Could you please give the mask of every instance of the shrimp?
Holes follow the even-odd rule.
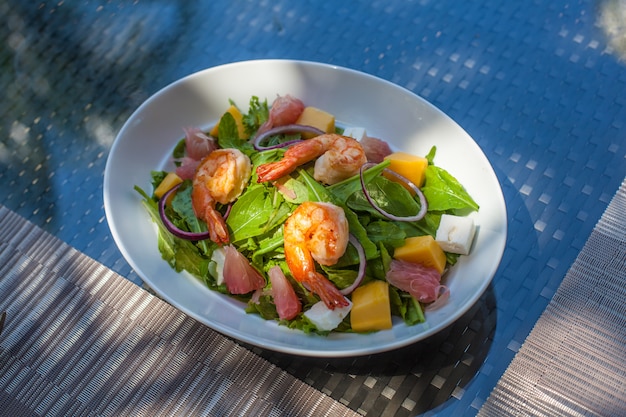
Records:
[[[252,168],[251,160],[238,149],[218,149],[213,151],[201,161],[193,177],[193,185],[191,197],[193,210],[196,216],[206,222],[209,230],[211,240],[219,244],[229,244],[229,233],[224,219],[215,208],[216,203],[227,204],[236,200],[242,193],[249,180]]]
[[[335,134],[324,134],[313,138],[308,139],[294,145],[287,150],[280,161],[263,164],[257,167],[258,182],[264,182],[276,180],[292,172],[299,166],[317,158],[314,168],[314,178],[318,181],[328,184],[335,184],[358,173],[360,168],[367,160],[364,150],[360,143],[352,138]]]
[[[348,302],[334,284],[316,270],[315,261],[326,266],[335,264],[346,251],[349,235],[348,223],[343,209],[331,203],[315,202],[305,202],[300,204],[284,224],[284,246],[286,262],[294,278],[307,286],[309,290],[318,295],[329,309],[347,306]]]

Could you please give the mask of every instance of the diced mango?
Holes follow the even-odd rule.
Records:
[[[324,111],[314,107],[305,107],[303,111],[296,122],[298,124],[312,126],[317,128],[327,133],[331,133],[335,132],[335,117],[332,115]],[[317,136],[312,133],[303,133],[302,136],[307,139]]]
[[[154,191],[154,195],[158,198],[162,197],[170,190],[175,187],[184,180],[173,172],[169,172],[157,187]],[[172,193],[169,197],[166,202],[168,205],[172,202],[172,198],[174,198],[175,193]]]
[[[183,180],[174,172],[169,172],[157,187],[154,192],[156,197],[160,198],[168,191],[175,186],[183,182]]]
[[[405,239],[404,245],[395,249],[393,257],[396,259],[421,264],[425,266],[435,268],[440,274],[443,273],[446,263],[446,255],[434,238],[428,234],[424,236],[410,237]]]
[[[417,156],[402,152],[395,152],[385,157],[385,159],[390,161],[388,168],[413,182],[416,186],[420,187],[423,185],[425,178],[425,172],[428,165],[428,160],[422,156]],[[383,174],[389,179],[393,181],[399,182],[411,191],[409,187],[392,175],[388,174]]]
[[[243,116],[239,109],[235,105],[231,105],[225,113],[230,113],[233,117],[237,125],[238,133],[240,139],[249,139],[249,134],[247,133],[243,124]],[[210,136],[217,137],[219,132],[219,121],[213,128],[210,132]]]
[[[391,313],[388,284],[386,281],[375,280],[368,283],[355,289],[352,294],[352,307],[350,319],[353,330],[359,332],[371,331],[388,329],[392,327]]]

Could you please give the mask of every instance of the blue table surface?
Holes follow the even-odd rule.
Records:
[[[501,265],[488,291],[493,299],[497,318],[489,335],[489,347],[470,380],[434,408],[418,409],[425,415],[474,415],[484,402],[550,300],[626,174],[626,5],[618,0],[503,2],[499,1],[407,0],[332,2],[320,1],[90,1],[32,2],[1,0],[0,86],[5,93],[0,105],[0,202],[11,209],[137,284],[142,282],[121,255],[110,234],[103,209],[102,182],[107,155],[118,131],[133,111],[153,93],[177,79],[202,69],[230,62],[263,58],[284,58],[317,61],[351,68],[386,79],[422,96],[453,118],[473,137],[489,159],[500,181],[508,211],[508,241]],[[400,409],[396,415],[410,415],[416,408]]]

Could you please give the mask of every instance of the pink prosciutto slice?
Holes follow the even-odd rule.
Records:
[[[232,294],[246,294],[260,289],[264,287],[265,281],[258,271],[251,266],[248,260],[231,245],[227,245],[223,247],[225,255],[223,274],[224,276],[224,282],[228,290]]]
[[[195,173],[195,171],[201,160],[217,148],[217,145],[213,139],[205,134],[203,131],[195,127],[189,127],[183,129],[185,133],[185,142],[186,156],[179,160],[180,164],[176,169],[176,174],[183,179],[192,179]]]
[[[298,119],[304,109],[304,105],[302,101],[288,94],[284,96],[279,96],[275,99],[269,112],[268,120],[258,129],[257,135],[262,133],[274,127],[287,125],[290,124],[294,124]]]
[[[398,260],[392,260],[386,276],[387,281],[392,285],[411,294],[416,299],[422,303],[430,303],[436,301],[442,294],[446,294],[446,287],[440,284],[441,276],[436,269],[424,266],[420,264]]]
[[[383,161],[386,156],[390,155],[392,151],[387,142],[377,138],[365,136],[360,141],[366,155],[368,162],[379,163]]]
[[[296,294],[291,284],[286,277],[279,266],[274,266],[267,272],[271,283],[271,293],[280,319],[285,320],[290,320],[296,317],[301,311],[301,303]]]

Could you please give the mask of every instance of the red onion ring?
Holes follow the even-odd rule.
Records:
[[[361,244],[358,240],[354,235],[350,234],[349,237],[349,241],[356,249],[358,253],[359,259],[359,269],[356,277],[354,281],[350,286],[345,288],[339,291],[344,295],[349,295],[359,286],[363,279],[365,275],[366,263],[366,259],[364,250]]]
[[[306,132],[321,135],[325,133],[324,131],[312,126],[296,124],[289,124],[287,125],[275,127],[264,132],[256,136],[253,141],[254,150],[260,151],[286,147],[301,141],[301,139],[293,140],[270,146],[262,146],[261,143],[266,139],[271,136],[279,134],[294,133]]]
[[[435,310],[439,308],[445,304],[449,298],[450,294],[450,291],[448,287],[441,284],[437,289],[439,294],[436,300],[431,303],[424,308],[425,311],[430,311]]]
[[[166,202],[170,195],[174,192],[179,188],[181,184],[178,184],[172,188],[165,193],[161,198],[158,203],[159,214],[162,222],[166,229],[175,236],[176,236],[182,239],[194,241],[205,240],[210,238],[210,232],[200,232],[198,233],[185,231],[175,226],[173,222],[166,216],[165,210],[165,206]]]
[[[360,180],[363,192],[366,198],[373,208],[377,210],[381,214],[391,220],[408,222],[419,221],[425,217],[428,207],[427,201],[421,189],[405,177],[393,171],[386,168],[383,170],[387,173],[397,178],[409,186],[418,196],[420,204],[420,210],[415,216],[398,216],[388,213],[377,205],[368,193],[364,178],[364,170],[377,164],[373,163],[366,163],[361,166],[360,171]]]

